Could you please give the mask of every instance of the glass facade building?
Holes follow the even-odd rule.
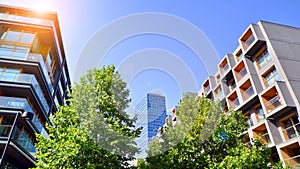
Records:
[[[49,117],[58,110],[58,105],[64,105],[68,96],[67,92],[70,88],[70,79],[58,22],[57,14],[52,12],[39,13],[31,10],[12,6],[0,5],[0,158],[1,166],[5,168],[32,168],[37,160],[35,154],[37,150],[34,146],[36,142],[35,134],[39,133],[48,138],[48,133],[45,127],[46,123],[52,124]],[[24,119],[21,115],[25,112],[30,112],[34,116],[30,119]]]
[[[142,131],[139,138],[137,139],[136,140],[137,144],[141,149],[141,153],[136,157],[141,158],[147,157],[146,156],[146,150],[148,150],[148,146],[152,139],[157,133],[158,132],[158,128],[162,126],[165,122],[166,114],[166,102],[165,97],[157,94],[148,93],[136,107],[138,121],[137,119],[136,127],[143,127]]]

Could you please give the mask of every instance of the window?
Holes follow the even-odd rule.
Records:
[[[33,41],[35,37],[35,33],[30,33],[22,31],[18,32],[16,31],[8,30],[6,33],[1,36],[1,39],[8,41],[11,41],[18,42],[31,44]]]
[[[274,81],[279,81],[280,79],[279,75],[278,74],[276,69],[275,68],[272,70],[264,76],[265,81],[265,85],[266,87],[270,86],[276,82]]]
[[[35,36],[35,34],[29,33],[25,33],[25,31],[22,35],[22,38],[21,36],[20,42],[25,43],[32,43],[33,40]]]
[[[289,117],[281,122],[281,125],[283,129],[283,132],[286,138],[290,139],[295,137],[299,136],[300,132],[300,128],[299,121],[298,117],[295,114],[291,117]]]
[[[2,80],[8,81],[12,81],[16,79],[17,76],[20,71],[19,69],[14,69],[8,68],[4,69],[6,68],[2,68],[1,67],[2,71],[0,71],[1,72],[1,76],[0,76]]]
[[[8,31],[6,36],[5,39],[5,40],[10,41],[18,41],[19,39],[19,37],[21,33],[19,32],[12,31]]]
[[[259,69],[263,67],[272,60],[271,59],[271,58],[269,53],[267,49],[265,49],[257,58],[257,62]]]
[[[254,108],[254,110],[256,117],[257,122],[259,122],[265,119],[264,111],[263,110],[261,106],[258,106]]]

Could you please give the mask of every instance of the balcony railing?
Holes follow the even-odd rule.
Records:
[[[224,98],[224,93],[225,92],[222,91],[218,92],[215,96],[215,100],[220,100],[223,96]]]
[[[40,24],[50,26],[54,26],[54,22],[50,20],[44,19],[34,18],[22,16],[10,14],[2,13],[0,13],[0,19],[11,20],[9,21],[24,22],[34,24]]]
[[[35,148],[33,143],[30,139],[26,132],[22,131],[17,127],[14,130],[14,132],[12,138],[15,141],[22,147],[27,151],[31,153],[35,153],[36,152],[36,148]]]
[[[1,74],[0,72],[0,81],[12,82],[17,83],[23,83],[32,85],[33,88],[38,96],[39,100],[40,100],[43,107],[46,113],[50,112],[49,111],[49,106],[41,89],[41,88],[34,75],[31,74],[17,73],[2,72]]]
[[[267,112],[269,113],[270,112],[281,105],[281,104],[280,100],[278,96],[276,96],[274,97],[264,104]]]
[[[237,73],[236,72],[237,80],[238,81],[240,81],[247,73],[247,71],[245,67],[242,69]]]
[[[268,87],[274,84],[276,81],[280,81],[280,77],[279,77],[278,73],[275,73],[275,74],[267,79],[266,80],[265,84],[264,82],[265,87]]]
[[[230,104],[230,107],[233,109],[237,107],[237,105],[238,107],[240,103],[239,102],[238,98],[234,99]]]
[[[248,88],[248,89],[241,93],[242,97],[244,101],[251,97],[254,93],[253,87],[252,86]]]
[[[209,84],[205,89],[205,92],[206,94],[210,92],[211,89]]]
[[[12,134],[12,140],[14,141],[24,149],[28,152],[30,153],[34,153],[36,152],[36,148],[35,148],[33,143],[30,139],[26,132],[22,131],[17,127],[16,128],[15,126],[14,131]],[[12,129],[12,125],[0,125],[0,138],[7,138]]]
[[[38,54],[30,53],[23,52],[11,51],[13,49],[9,48],[1,47],[0,50],[0,58],[4,58],[20,60],[31,61],[40,63],[42,70],[47,82],[48,86],[52,95],[53,92],[53,87],[49,76],[47,67],[43,59],[42,55]]]
[[[228,69],[229,71],[229,65],[227,64],[221,68],[221,73],[224,74]]]
[[[299,169],[300,167],[300,155],[296,155],[296,156],[289,158],[284,159],[285,165],[287,165],[291,166],[292,169]]]
[[[296,124],[291,126],[284,129],[283,132],[288,138],[289,139],[295,138],[295,137],[299,136],[300,132],[300,123],[298,123]]]
[[[245,49],[246,50],[255,40],[254,36],[253,35],[252,33],[248,38],[243,44],[243,45]]]
[[[46,137],[48,137],[48,135],[45,129],[38,118],[37,117],[34,110],[33,110],[28,102],[25,98],[21,98],[9,97],[0,96],[0,107],[5,108],[13,108],[22,109],[22,110],[34,113],[34,118],[33,116],[32,122],[35,126],[39,133],[40,133]]]
[[[270,138],[268,133],[265,133],[261,135],[262,140],[266,143],[264,144],[270,144],[271,142]]]

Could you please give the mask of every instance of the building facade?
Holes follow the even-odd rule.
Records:
[[[138,154],[137,158],[142,158],[146,157],[146,151],[148,150],[149,144],[154,136],[157,134],[159,127],[163,126],[165,122],[166,116],[166,102],[165,97],[157,94],[149,93],[140,101],[136,107],[137,113],[137,118],[136,126],[137,128],[142,127],[143,127],[142,131],[139,138],[136,139],[136,142],[139,148],[141,148],[141,153]]]
[[[256,24],[251,24],[245,31],[239,39],[239,44],[235,51],[231,54],[227,54],[220,62],[218,66],[218,72],[213,76],[208,77],[204,82],[199,93],[200,96],[204,95],[214,100],[220,100],[225,111],[229,109],[242,111],[243,114],[249,118],[249,127],[245,135],[245,141],[248,142],[260,136],[272,151],[271,161],[283,160],[285,164],[289,164],[294,167],[300,166],[300,122],[299,124],[300,94],[300,29],[268,22],[260,21]]]
[[[51,124],[49,117],[58,110],[58,106],[66,104],[67,92],[70,88],[70,80],[58,20],[57,14],[50,12],[41,13],[22,8],[10,6],[0,5],[0,156],[0,160],[2,167],[11,168],[26,168],[33,167],[37,160],[35,156],[36,149],[34,145],[36,141],[35,133],[39,133],[48,137],[45,125],[47,123]]]

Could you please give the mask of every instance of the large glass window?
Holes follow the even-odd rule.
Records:
[[[32,43],[33,40],[35,36],[35,34],[29,33],[25,33],[25,31],[22,35],[22,38],[21,36],[20,42],[25,43]]]
[[[259,106],[254,109],[256,116],[257,122],[259,122],[265,119],[264,111],[263,110],[261,106]]]
[[[34,33],[30,33],[21,31],[19,32],[10,30],[5,33],[7,34],[3,34],[1,37],[1,39],[8,41],[11,41],[18,42],[31,44],[33,42],[35,35]]]
[[[2,76],[0,76],[2,80],[11,81],[15,80],[15,79],[20,71],[20,69],[12,69],[8,68],[4,69],[4,67],[2,71]]]
[[[10,41],[18,41],[19,40],[20,32],[12,31],[8,31],[6,36],[5,39],[5,40]]]

